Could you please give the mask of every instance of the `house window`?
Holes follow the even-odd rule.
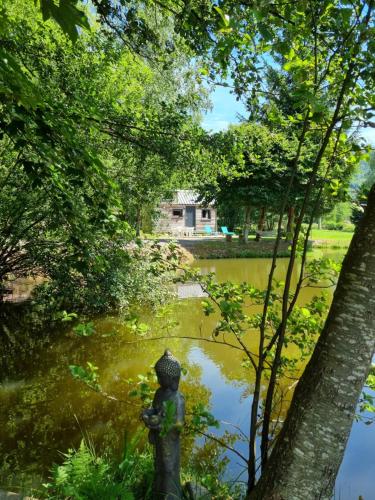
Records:
[[[203,209],[202,212],[202,219],[211,219],[211,210],[207,209]]]
[[[174,217],[182,217],[183,215],[183,209],[173,209],[172,213]]]

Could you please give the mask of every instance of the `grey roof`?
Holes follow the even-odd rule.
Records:
[[[192,190],[177,190],[174,196],[173,202],[180,205],[199,205],[198,201],[197,200],[200,194]]]
[[[174,192],[172,201],[171,199],[162,201],[163,204],[166,203],[170,205],[178,205],[208,206],[212,206],[212,204],[202,204],[202,202],[199,202],[199,193],[193,190],[178,190]]]

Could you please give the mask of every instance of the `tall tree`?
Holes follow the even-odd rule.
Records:
[[[336,476],[342,460],[360,394],[370,369],[372,357],[375,350],[375,194],[375,183],[369,194],[366,212],[357,228],[345,259],[327,320],[314,352],[297,386],[287,417],[262,477],[250,499],[261,499],[288,500],[292,498],[331,499]]]

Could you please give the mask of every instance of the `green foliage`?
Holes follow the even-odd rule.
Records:
[[[94,325],[92,321],[87,323],[80,323],[73,328],[74,333],[78,336],[83,337],[88,337],[93,335],[95,331]]]
[[[350,223],[352,208],[352,202],[344,202],[342,203],[338,203],[330,213],[324,216],[323,221],[323,228],[330,230],[336,230],[353,231],[355,226]]]
[[[154,250],[146,244],[127,244],[121,236],[111,240],[96,241],[95,246],[90,253],[88,248],[84,249],[94,257],[84,261],[76,262],[75,258],[52,262],[48,270],[50,280],[38,286],[34,291],[33,298],[35,303],[49,313],[61,310],[73,309],[81,313],[88,313],[128,309],[134,306],[138,307],[147,306],[156,307],[166,302],[173,295],[171,286],[175,273],[158,267],[154,254]],[[128,325],[139,334],[147,334],[148,326],[134,319]],[[162,255],[168,254],[168,248],[164,248]]]
[[[323,288],[335,285],[337,281],[341,268],[341,263],[340,263],[329,258],[323,258],[317,259],[312,259],[307,263],[305,276],[304,281],[306,286],[314,287],[316,284],[319,287]]]
[[[356,415],[356,419],[361,421],[368,425],[374,423],[375,419],[375,365],[372,365],[366,381],[365,387],[362,393],[358,403],[358,411]]]
[[[62,322],[69,322],[74,320],[78,318],[78,315],[75,313],[68,313],[67,311],[63,310],[64,311],[60,311],[55,315],[55,319],[59,320]]]
[[[111,499],[120,498],[126,500],[130,500],[134,498],[130,491],[126,491],[120,483],[116,483],[114,479],[114,473],[109,463],[101,457],[96,456],[94,451],[83,440],[78,450],[70,450],[64,454],[64,461],[62,465],[56,466],[52,472],[52,482],[45,485],[49,492],[48,498],[58,499],[70,497],[80,499],[98,499],[96,498]]]
[[[259,306],[263,305],[266,292],[246,283],[217,282],[213,274],[200,275],[196,270],[185,270],[183,278],[186,281],[197,281],[209,297],[201,302],[204,314],[208,316],[218,312],[220,316],[212,332],[212,340],[241,350],[244,357],[242,366],[257,371],[258,357],[248,346],[254,329],[259,329],[262,324],[262,315],[259,311]],[[319,293],[303,306],[295,305],[288,315],[285,334],[283,338],[283,347],[278,370],[278,381],[284,376],[297,377],[302,364],[310,356],[325,322],[328,309],[328,300],[325,294]],[[263,354],[266,365],[271,367],[275,357],[277,339],[282,319],[282,301],[285,282],[274,280],[270,293],[270,301],[265,326],[265,345]],[[324,258],[309,260],[299,282],[298,288],[307,287],[321,289],[332,287],[336,284],[341,266],[331,259]],[[203,407],[198,407],[192,411],[192,427],[201,430],[208,426],[217,425],[213,416]],[[290,292],[288,304],[292,301],[296,292]],[[269,377],[266,370],[263,377]]]
[[[92,389],[96,391],[101,391],[101,387],[98,381],[98,367],[94,365],[90,362],[87,362],[87,367],[85,368],[81,366],[77,365],[70,365],[69,367],[71,375],[76,379],[82,382]]]
[[[132,388],[129,392],[129,397],[139,398],[145,408],[152,406],[153,394],[156,387],[156,376],[154,372],[150,371],[145,375],[139,374],[137,378],[137,383],[132,379],[128,379],[127,382]]]
[[[150,330],[150,326],[145,323],[139,322],[139,319],[136,317],[132,317],[134,318],[128,319],[126,321],[126,326],[133,332],[137,335],[142,336],[146,335]]]
[[[69,498],[75,498],[83,500],[98,499],[109,500],[114,499],[133,500],[152,500],[153,470],[153,458],[151,449],[147,446],[144,448],[140,447],[141,432],[137,432],[131,439],[126,436],[123,454],[118,464],[107,455],[98,456],[91,444],[83,441],[77,450],[72,449],[63,454],[64,460],[62,464],[54,466],[50,480],[45,486],[45,497],[57,500]],[[228,460],[222,457],[223,448],[215,442],[204,444],[191,455],[188,464],[182,471],[182,479],[204,486],[217,500],[226,500],[242,498],[243,493],[240,486],[222,482],[221,479],[224,474]]]
[[[367,162],[363,162],[361,165],[361,170],[357,176],[356,180],[356,184],[354,192],[352,210],[351,216],[351,220],[353,224],[357,224],[363,215],[366,204],[368,194],[372,186],[375,182],[375,155],[373,152],[369,158]]]
[[[225,481],[226,469],[230,459],[224,454],[226,448],[216,441],[208,439],[196,446],[192,454],[186,467],[182,472],[183,479],[192,483],[204,486],[211,494],[216,499],[224,500],[241,499],[245,497],[244,485],[235,481]],[[228,444],[233,444],[233,440],[227,435],[223,435],[224,442]]]
[[[118,210],[115,192],[95,149],[86,141],[74,115],[77,110],[77,101],[68,105],[65,93],[62,88],[62,80],[57,74],[63,63],[60,55],[64,54],[66,69],[72,61],[72,48],[70,42],[52,25],[44,25],[30,2],[5,2],[1,28],[4,41],[26,82],[21,82],[17,88],[10,82],[7,67],[1,73],[2,113],[0,149],[1,160],[0,179],[0,210],[2,223],[0,229],[0,281],[7,275],[20,276],[42,273],[46,276],[53,262],[68,259],[83,260],[92,247],[94,240],[113,233],[114,223]],[[73,8],[75,2],[65,1],[58,6],[53,2],[43,2],[45,17]]]
[[[201,151],[206,140],[220,153],[215,156],[216,179],[201,192],[223,204],[226,199],[242,211],[252,203],[261,214],[266,207],[272,215],[278,207],[294,206],[301,209],[296,228],[297,255],[303,252],[299,235],[304,217],[318,215],[330,210],[336,201],[346,201],[349,178],[361,156],[363,147],[347,137],[353,126],[373,125],[373,57],[375,45],[372,1],[354,0],[350,4],[337,0],[313,2],[252,2],[244,7],[235,0],[224,0],[218,5],[208,0],[196,0],[192,4],[151,2],[143,3],[91,0],[102,26],[95,23],[77,39],[78,27],[89,28],[87,17],[74,0],[39,0],[40,15],[32,3],[6,0],[1,6],[0,93],[0,145],[1,149],[0,194],[0,283],[7,277],[41,273],[50,279],[39,295],[53,308],[64,310],[104,310],[124,306],[129,300],[146,296],[154,282],[143,278],[158,275],[161,261],[137,262],[134,268],[125,247],[133,235],[130,227],[139,232],[145,211],[153,211],[160,197],[191,175],[191,165],[205,167],[208,155]],[[217,284],[210,276],[200,279],[221,317],[211,337],[227,344],[229,337],[246,357],[246,364],[257,371],[260,390],[264,370],[261,361],[274,363],[278,373],[298,370],[296,359],[274,348],[294,342],[303,357],[309,352],[312,338],[321,328],[325,307],[321,297],[291,311],[299,291],[290,292],[288,284],[272,284],[267,292],[242,284]],[[236,95],[245,97],[253,122],[208,140],[197,124],[197,114],[204,97],[199,80],[205,76],[212,80],[230,75]],[[330,285],[332,274],[325,264],[313,265],[306,283],[316,287],[323,276]],[[73,375],[98,389],[96,367],[88,365],[87,369],[72,365]],[[256,358],[243,340],[259,327],[266,340]],[[196,50],[194,61],[205,58],[206,66],[198,68],[186,62],[191,55],[182,38]],[[254,395],[253,415],[258,416],[258,395]],[[212,308],[204,302],[205,314],[212,315]],[[267,428],[262,444],[270,439]],[[258,312],[266,299],[263,316]]]
[[[72,41],[76,41],[78,37],[78,31],[77,27],[80,27],[90,29],[89,21],[85,13],[76,6],[78,0],[60,0],[59,4],[56,4],[54,0],[39,0],[40,7],[43,17],[44,22],[52,17],[59,25],[65,34],[66,33]]]
[[[38,298],[52,310],[65,309],[96,311],[127,306],[130,300],[151,297],[150,289],[156,290],[153,299],[156,304],[165,294],[165,288],[154,282],[150,288],[150,273],[139,254],[130,259],[125,247],[134,237],[133,227],[138,233],[145,213],[152,219],[159,199],[169,193],[188,164],[201,165],[205,160],[200,145],[205,136],[198,124],[198,111],[205,102],[205,90],[196,82],[197,64],[191,62],[181,44],[169,64],[153,64],[133,54],[131,50],[93,21],[89,32],[88,17],[74,0],[39,1],[40,14],[32,2],[6,1],[2,5],[1,29],[4,51],[0,64],[0,93],[2,97],[0,128],[0,283],[9,278],[43,274],[49,281],[38,291]],[[188,83],[182,90],[180,83],[185,77]]]
[[[204,199],[211,202],[214,200],[218,207],[218,216],[221,217],[228,212],[228,206],[236,209],[237,218],[230,221],[236,226],[241,220],[242,224],[248,224],[243,214],[244,207],[251,207],[253,217],[255,208],[267,207],[271,212],[276,210],[279,206],[281,197],[285,189],[285,176],[296,147],[296,140],[279,131],[275,131],[262,124],[248,123],[229,127],[228,131],[216,134],[213,138],[212,143],[217,159],[217,172],[211,174],[211,179],[201,187],[201,192]]]
[[[219,423],[211,413],[207,409],[203,403],[197,403],[192,409],[191,416],[191,420],[189,424],[190,429],[193,433],[207,429],[207,427],[212,427],[219,428]]]
[[[175,423],[176,411],[176,406],[174,402],[172,401],[165,401],[164,403],[163,401],[162,418],[160,436],[163,437],[167,435],[170,430],[171,430]]]
[[[328,309],[328,301],[326,296],[322,295],[313,297],[313,299],[302,307],[295,307],[288,320],[287,331],[284,340],[284,344],[286,348],[293,343],[298,349],[298,354],[293,358],[287,355],[284,359],[284,367],[292,366],[296,366],[311,355],[316,343],[317,337],[320,333],[323,327]]]
[[[130,500],[135,499],[151,499],[151,491],[153,475],[152,470],[152,455],[149,449],[142,451],[138,450],[141,435],[137,433],[132,439],[125,439],[124,451],[120,463],[116,464],[107,457],[101,457],[96,454],[93,446],[83,440],[77,450],[72,449],[63,455],[65,461],[60,465],[53,467],[51,481],[45,485],[48,492],[48,498],[54,499],[75,498],[85,500],[102,498],[107,500],[114,499]]]

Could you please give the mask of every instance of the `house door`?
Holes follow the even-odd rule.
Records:
[[[188,227],[194,227],[195,229],[195,207],[193,206],[187,206],[185,210],[185,226]]]

